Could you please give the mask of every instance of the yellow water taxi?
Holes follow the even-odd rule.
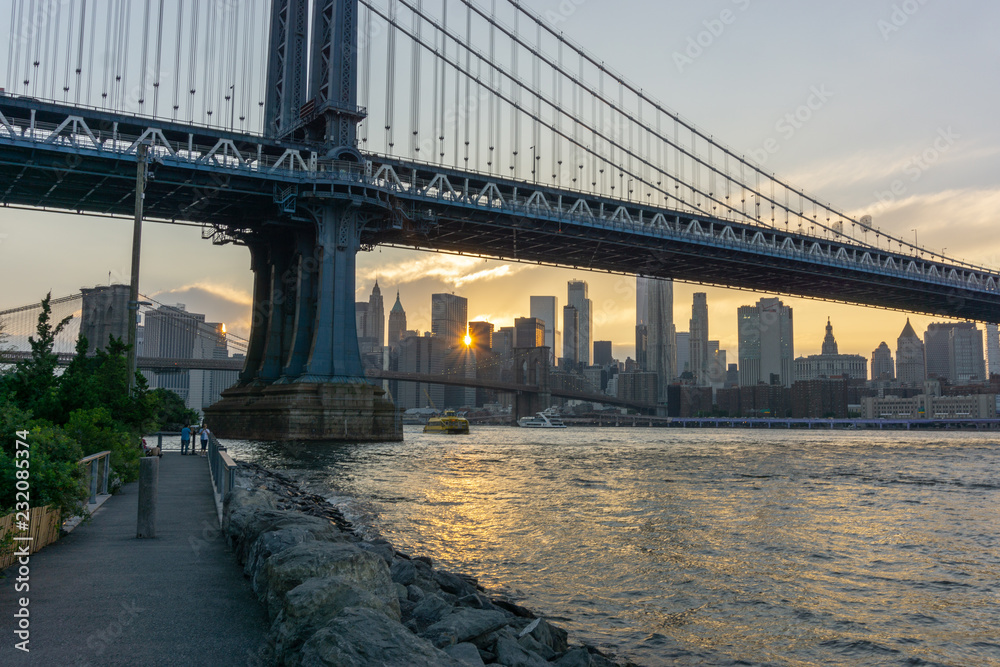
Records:
[[[422,432],[426,433],[469,434],[469,422],[466,418],[457,416],[454,410],[446,410],[442,416],[429,419]]]

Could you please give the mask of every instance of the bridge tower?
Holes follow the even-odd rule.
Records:
[[[378,215],[372,216],[350,195],[331,190],[298,198],[296,205],[285,209],[288,217],[256,230],[242,239],[250,249],[254,283],[254,314],[246,363],[238,386],[223,393],[223,399],[205,412],[215,432],[224,437],[284,440],[401,440],[401,426],[390,398],[364,377],[355,322],[355,264],[363,225],[378,224]],[[322,168],[332,172],[365,162],[355,143],[357,126],[365,114],[357,105],[357,0],[272,0],[265,130],[272,138],[308,145],[315,153]],[[308,38],[310,4],[312,33]]]

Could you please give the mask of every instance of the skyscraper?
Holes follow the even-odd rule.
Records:
[[[388,322],[388,345],[393,347],[398,345],[401,341],[407,328],[406,314],[401,304],[399,292],[397,290],[397,298],[390,312]]]
[[[493,346],[494,324],[482,321],[469,322],[469,334],[472,340],[472,346],[476,351],[492,350]]]
[[[985,365],[982,333],[974,323],[960,323],[951,328],[949,335],[949,379],[956,384],[983,382],[987,379]]]
[[[908,318],[906,324],[897,340],[896,363],[897,380],[904,386],[921,386],[926,378],[924,344],[914,330]]]
[[[636,289],[636,362],[642,370],[656,373],[658,379],[657,386],[663,402],[666,402],[666,391],[673,379],[678,375],[677,335],[673,319],[673,282],[667,280],[637,276]]]
[[[690,359],[690,332],[678,332],[675,337],[676,343],[676,351],[677,359],[676,374],[679,378],[684,372],[690,372],[691,368]]]
[[[580,342],[579,333],[579,312],[573,305],[568,305],[563,308],[563,331],[562,360],[559,364],[572,367],[578,364],[580,360],[579,355]]]
[[[755,386],[759,384],[777,384],[790,387],[794,379],[793,374],[793,311],[776,298],[763,298],[756,305],[739,307],[738,311],[739,361],[740,386]]]
[[[560,331],[558,319],[558,298],[554,296],[530,296],[530,317],[539,319],[544,323],[545,333],[543,345],[550,348],[550,363],[554,363],[558,356],[557,345],[560,341]]]
[[[376,349],[384,347],[385,343],[385,320],[383,299],[376,279],[369,299],[365,322],[364,337],[370,340]]]
[[[533,317],[529,318],[516,318],[514,327],[515,331],[515,348],[532,348],[544,346],[545,340],[545,326],[543,322],[536,318]]]
[[[594,353],[593,357],[594,365],[601,366],[605,366],[610,365],[613,359],[612,341],[594,341]]]
[[[578,315],[578,337],[579,343],[577,351],[577,360],[585,365],[590,365],[590,348],[593,332],[593,318],[592,303],[588,296],[588,284],[583,281],[568,281],[568,304],[576,308]]]
[[[874,381],[893,381],[895,377],[894,363],[891,350],[884,340],[872,353],[871,368],[871,379]]]
[[[695,293],[693,299],[692,314],[689,331],[690,335],[690,357],[691,369],[697,385],[702,386],[709,384],[708,377],[710,356],[708,345],[708,320],[707,293]]]
[[[985,324],[985,337],[986,367],[987,376],[995,374],[1000,374],[1000,334],[998,334],[998,325],[994,324]]]
[[[826,378],[842,378],[867,379],[867,359],[861,355],[839,354],[836,340],[834,336],[832,322],[828,319],[825,336],[822,345],[822,354],[799,358],[795,360],[795,381],[808,381]]]
[[[445,349],[462,345],[467,332],[468,314],[468,302],[466,298],[446,293],[444,294],[432,294],[432,331],[435,336],[443,340]]]
[[[983,381],[986,376],[982,333],[974,323],[962,322],[958,323],[931,323],[925,333],[924,350],[927,378],[946,379],[956,384],[974,381]]]
[[[951,327],[950,323],[935,323],[929,324],[924,336],[924,349],[925,371],[928,378],[935,378],[944,379],[949,377],[949,336]]]

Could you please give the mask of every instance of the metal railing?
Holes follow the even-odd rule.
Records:
[[[101,480],[100,495],[108,495],[108,488],[110,464],[110,451],[104,451],[85,457],[78,462],[79,465],[87,465],[88,475],[88,484],[90,495],[88,502],[93,505],[97,502],[98,488],[98,480]],[[104,461],[103,470],[100,464],[102,459]]]
[[[233,459],[228,455],[226,448],[219,443],[214,434],[210,434],[209,438],[208,455],[210,472],[214,489],[220,500],[224,501],[227,495],[233,488],[235,481],[235,472],[237,465]]]

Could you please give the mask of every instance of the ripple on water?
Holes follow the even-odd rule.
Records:
[[[560,618],[576,639],[613,649],[643,665],[823,665],[827,664],[1000,665],[1000,646],[993,635],[998,611],[1000,452],[991,434],[839,433],[757,431],[711,432],[646,429],[569,430],[548,435],[484,426],[473,441],[441,441],[407,430],[407,443],[338,445],[320,451],[298,444],[226,442],[235,457],[299,473],[313,490],[331,498],[353,523],[384,536],[402,551],[432,556],[444,566],[470,574],[550,618]]]

